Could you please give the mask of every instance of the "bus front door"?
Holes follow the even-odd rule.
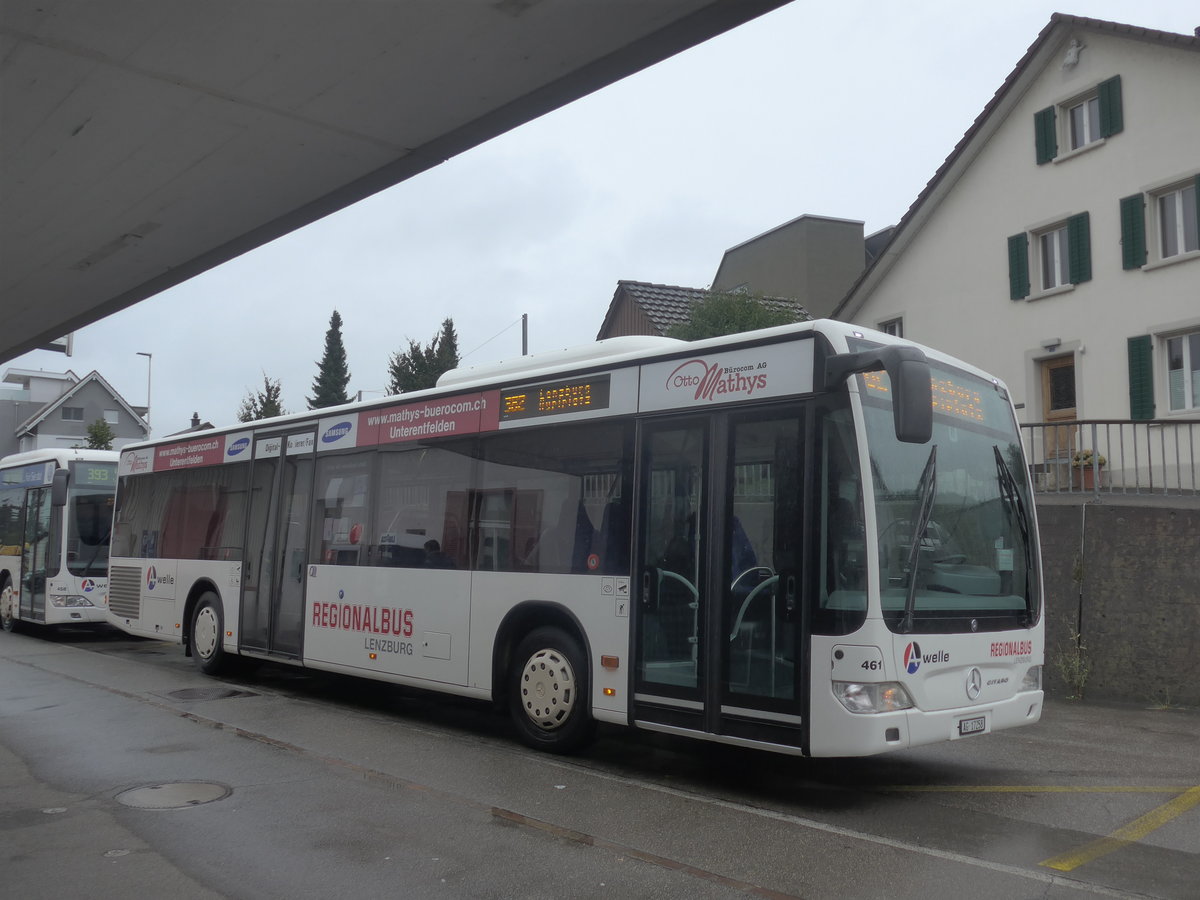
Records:
[[[297,659],[302,653],[305,576],[314,464],[315,432],[306,432],[257,438],[251,481],[252,486],[241,607],[241,646],[248,650]]]
[[[804,743],[805,684],[800,596],[804,533],[802,407],[765,413],[716,415],[705,418],[643,425],[639,476],[641,480],[635,620],[634,720],[644,725],[704,732],[733,738],[802,747]]]
[[[47,579],[49,575],[50,539],[52,513],[51,490],[48,486],[29,490],[27,494],[23,540],[19,607],[21,618],[41,621],[45,620]]]

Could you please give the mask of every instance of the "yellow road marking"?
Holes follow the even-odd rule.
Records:
[[[1013,785],[912,785],[883,787],[877,789],[888,792],[1015,793],[1171,793],[1177,796],[1108,835],[1074,850],[1043,861],[1038,865],[1066,872],[1141,840],[1154,831],[1186,812],[1200,805],[1200,786],[1185,788],[1178,786],[1135,786],[1123,785],[1101,786]]]
[[[1200,785],[1184,791],[1174,798],[1105,837],[1092,842],[1076,850],[1042,861],[1039,865],[1066,872],[1070,871],[1086,863],[1140,840],[1158,828],[1200,804]]]

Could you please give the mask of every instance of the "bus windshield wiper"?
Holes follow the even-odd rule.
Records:
[[[903,618],[899,626],[899,633],[909,633],[913,630],[915,601],[921,544],[930,520],[936,493],[936,466],[937,444],[932,447],[918,484],[917,491],[917,504],[913,518],[913,533],[907,562],[908,578],[907,591]]]
[[[1025,563],[1024,567],[1025,585],[1026,625],[1032,624],[1035,613],[1033,606],[1034,600],[1030,582],[1030,525],[1027,511],[1014,477],[998,446],[992,445],[997,469],[997,476],[1002,498],[1007,506],[1014,511],[1022,538],[1022,546]]]

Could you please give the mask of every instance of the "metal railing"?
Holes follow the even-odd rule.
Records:
[[[1200,496],[1200,420],[1146,420],[1078,420],[1069,422],[1041,422],[1020,425],[1035,492],[1060,493]]]

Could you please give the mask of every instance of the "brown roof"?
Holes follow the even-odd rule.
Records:
[[[705,299],[711,294],[710,290],[624,280],[620,280],[598,335],[603,337],[623,295],[642,310],[662,335],[672,326],[688,322],[691,317],[691,309],[694,304]],[[800,319],[812,318],[798,301],[786,298],[755,298],[769,308],[789,311],[797,314]]]

